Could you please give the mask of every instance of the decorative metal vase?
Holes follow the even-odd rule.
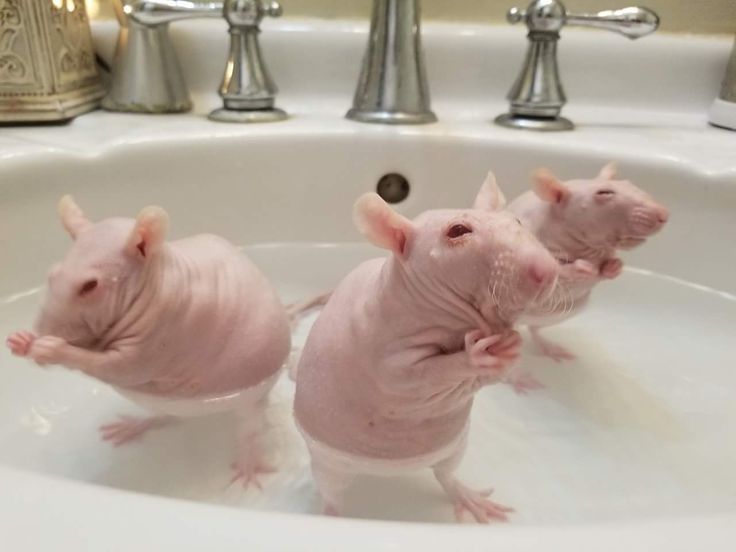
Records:
[[[0,0],[0,122],[29,122],[66,120],[97,107],[104,91],[97,68],[84,0]]]

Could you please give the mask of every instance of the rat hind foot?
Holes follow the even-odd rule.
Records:
[[[446,484],[443,483],[443,487],[450,498],[454,501],[455,509],[455,514],[457,521],[462,522],[465,512],[469,512],[478,523],[489,523],[493,520],[498,521],[508,521],[508,514],[514,511],[513,509],[490,500],[488,497],[492,494],[493,490],[477,491],[469,488],[454,478]]]
[[[174,419],[168,416],[154,416],[143,418],[128,416],[119,416],[118,421],[106,424],[100,427],[100,432],[103,440],[109,442],[116,447],[140,439],[148,430],[166,425]]]
[[[455,511],[456,519],[461,522],[466,511],[470,512],[478,523],[488,523],[493,520],[500,521],[508,521],[508,514],[514,511],[513,509],[490,500],[488,497],[492,494],[492,490],[482,491],[475,491],[464,486],[458,482],[455,498]]]
[[[254,403],[246,405],[235,413],[237,418],[237,439],[236,458],[232,465],[233,475],[230,485],[240,481],[246,489],[251,483],[261,491],[263,487],[261,476],[278,471],[266,461],[267,453],[265,440],[267,423],[266,417],[267,397]]]
[[[469,488],[459,481],[453,474],[463,456],[465,442],[463,442],[452,456],[441,462],[434,467],[434,475],[450,499],[454,502],[456,520],[462,523],[464,512],[469,512],[478,523],[488,523],[493,520],[500,521],[508,521],[508,514],[515,510],[492,501],[488,498],[494,490],[478,491]]]
[[[244,461],[237,461],[232,463],[231,467],[234,473],[229,485],[237,483],[242,483],[243,488],[248,488],[252,484],[259,490],[263,491],[262,477],[277,471],[274,467],[260,461],[255,461],[251,459],[247,459]]]

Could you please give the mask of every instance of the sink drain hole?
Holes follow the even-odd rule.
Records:
[[[388,173],[380,178],[376,187],[376,193],[388,203],[393,204],[398,203],[404,200],[408,197],[410,190],[410,185],[408,181],[403,175],[396,173]]]

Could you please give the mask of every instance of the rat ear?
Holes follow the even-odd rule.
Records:
[[[411,221],[393,210],[382,198],[375,193],[366,193],[359,198],[354,205],[353,214],[354,223],[360,232],[373,244],[391,251],[398,256],[402,257],[406,256],[406,249],[407,241],[414,231],[414,228]]]
[[[87,218],[86,218],[81,209],[75,202],[70,195],[64,195],[58,203],[57,210],[63,226],[72,238],[75,240],[79,233],[93,225]]]
[[[129,237],[125,249],[128,254],[147,258],[157,253],[165,241],[169,219],[167,213],[160,207],[151,206],[143,209],[138,216],[134,228]]]
[[[474,202],[473,207],[475,209],[490,211],[494,211],[502,209],[506,204],[506,199],[502,191],[498,186],[495,175],[489,170],[487,177],[479,190]]]
[[[533,173],[534,186],[533,187],[534,192],[543,200],[552,203],[562,203],[570,194],[569,190],[564,183],[557,179],[552,172],[547,169],[542,168],[537,170]]]
[[[598,179],[607,180],[611,180],[615,178],[617,174],[617,163],[613,161],[603,167],[599,173],[597,177]]]

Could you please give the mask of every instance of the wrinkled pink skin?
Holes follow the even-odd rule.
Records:
[[[530,303],[554,287],[559,264],[511,214],[499,211],[504,199],[490,177],[479,193],[475,209],[428,211],[411,221],[395,213],[375,194],[366,194],[355,205],[356,224],[372,243],[393,251],[391,258],[369,260],[355,269],[338,285],[313,327],[298,365],[294,415],[308,443],[315,441],[357,457],[398,463],[435,452],[454,442],[467,426],[474,395],[481,387],[502,380],[518,356],[520,339],[511,325]],[[433,467],[438,480],[460,510],[468,509],[478,521],[504,519],[509,510],[488,500],[485,495],[466,488],[452,476],[463,454],[464,442],[437,463]],[[324,502],[325,513],[338,514],[342,508],[342,493],[352,477],[362,471],[355,469],[337,469],[311,449],[313,473]],[[473,231],[454,237],[449,235],[463,226]]]
[[[248,259],[226,240],[212,235],[201,235],[169,243],[164,242],[168,218],[160,208],[146,208],[136,220],[115,218],[95,223],[89,222],[69,197],[59,203],[63,224],[75,240],[64,260],[50,271],[46,297],[32,333],[19,331],[8,338],[8,345],[15,355],[26,357],[41,365],[61,364],[121,389],[161,398],[161,404],[182,399],[209,399],[234,394],[256,386],[280,370],[290,351],[290,330],[286,311],[263,274]],[[149,428],[161,425],[162,418],[144,420],[126,419],[102,427],[103,437],[117,445],[136,438]],[[237,413],[242,417],[260,420],[268,389],[264,389],[262,400],[256,400],[248,407],[255,412]],[[259,428],[240,431],[251,435]]]
[[[603,280],[617,278],[624,264],[617,256],[618,251],[636,247],[661,229],[669,217],[668,210],[629,181],[615,179],[615,165],[609,164],[604,167],[595,179],[560,182],[549,171],[542,169],[535,172],[535,188],[514,200],[508,207],[549,250],[562,265],[559,284],[566,297],[565,301],[558,301],[562,294],[556,294],[555,301],[546,300],[535,303],[520,320],[527,323],[540,352],[558,360],[573,358],[573,354],[539,336],[539,327],[555,324],[577,313],[587,302],[594,286]]]

